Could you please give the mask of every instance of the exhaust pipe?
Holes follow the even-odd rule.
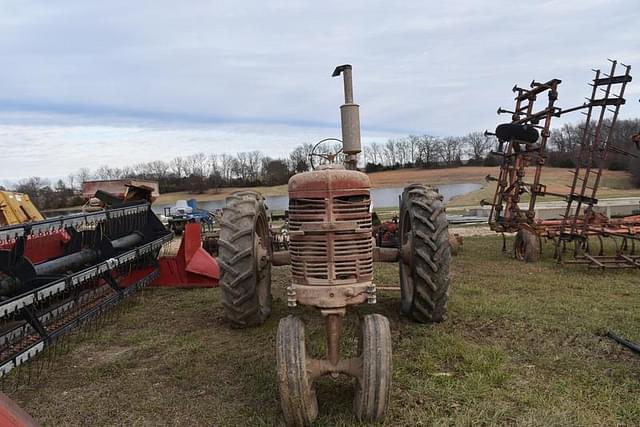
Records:
[[[337,66],[331,77],[337,77],[343,74],[345,102],[340,108],[341,112],[341,119],[343,152],[346,154],[345,165],[346,169],[357,170],[358,155],[361,151],[360,122],[359,115],[359,105],[354,103],[353,96],[352,71],[352,66],[348,64]]]

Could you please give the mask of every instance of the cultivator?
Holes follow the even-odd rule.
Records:
[[[612,60],[609,74],[595,70],[591,95],[582,105],[568,109],[561,109],[555,106],[560,80],[554,79],[544,83],[532,82],[530,89],[514,87],[516,105],[513,111],[498,109],[498,114],[510,113],[513,121],[498,126],[494,134],[499,141],[498,150],[492,153],[502,157],[499,178],[487,178],[498,182],[490,210],[489,225],[496,233],[515,232],[514,255],[519,260],[535,261],[540,257],[542,236],[554,241],[556,261],[571,264],[583,264],[600,268],[609,267],[632,268],[640,267],[635,251],[635,242],[640,234],[640,216],[633,216],[622,219],[611,219],[594,211],[598,201],[596,195],[609,152],[630,156],[636,155],[613,145],[611,141],[620,108],[625,103],[624,94],[627,85],[632,79],[629,66],[621,64],[623,71],[617,75],[618,62]],[[547,158],[546,147],[552,118],[583,109],[586,119],[582,128],[575,168],[568,193],[550,192],[540,181],[542,169]],[[545,196],[561,197],[566,203],[565,213],[559,219],[545,220],[536,219],[536,201]],[[612,256],[605,255],[603,240],[606,236],[615,240],[616,253]],[[568,243],[574,243],[573,260],[563,260]],[[544,108],[536,108],[535,101],[546,92],[548,100]],[[589,244],[589,237],[599,239],[599,249],[596,255],[592,254],[593,245]],[[528,183],[525,179],[527,167],[534,167],[533,180]],[[523,194],[530,195],[525,209],[519,204]]]
[[[544,83],[532,81],[530,90],[515,86],[512,90],[516,93],[514,110],[510,111],[499,107],[498,114],[510,113],[513,121],[498,126],[494,134],[499,142],[498,149],[491,154],[502,157],[500,176],[496,179],[497,187],[493,200],[489,217],[489,224],[493,230],[501,232],[517,232],[523,223],[532,223],[535,216],[535,205],[538,197],[548,194],[545,186],[540,183],[541,174],[546,158],[546,144],[549,137],[552,118],[558,116],[561,110],[554,106],[558,96],[558,87],[561,81],[556,78]],[[533,182],[525,182],[525,167],[532,165],[535,169]],[[520,208],[519,203],[523,194],[530,194],[530,200],[526,211]],[[540,108],[537,98],[547,95],[547,102]]]
[[[129,295],[143,288],[155,280],[159,274],[158,256],[163,245],[171,240],[172,236],[151,211],[149,204],[139,203],[89,214],[79,214],[10,227],[0,228],[0,377],[4,378],[15,368],[28,361],[68,333],[104,312]]]
[[[625,103],[624,94],[627,84],[631,81],[630,66],[622,65],[623,72],[616,76],[617,62],[611,60],[611,68],[608,74],[596,69],[592,85],[592,92],[585,105],[587,111],[582,111],[586,118],[582,131],[577,159],[569,192],[565,197],[567,205],[555,238],[557,261],[563,262],[564,249],[567,242],[574,242],[574,259],[566,262],[582,264],[598,267],[640,267],[635,251],[635,240],[640,239],[640,216],[627,218],[623,222],[610,220],[599,222],[593,207],[598,203],[596,196],[607,157],[610,152],[630,156],[634,155],[612,144],[613,132],[621,106]],[[612,237],[616,242],[616,255],[612,257],[603,255],[602,247],[597,255],[589,254],[588,237],[594,235],[604,237]],[[624,255],[630,246],[631,255]]]

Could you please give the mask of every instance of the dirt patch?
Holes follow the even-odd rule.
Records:
[[[488,225],[485,224],[481,225],[457,226],[449,226],[449,233],[454,235],[457,234],[462,237],[481,236],[485,236],[496,235],[495,231],[491,230]]]
[[[81,345],[73,352],[73,358],[77,364],[80,364],[88,366],[102,365],[115,362],[119,359],[125,358],[132,349],[124,347],[105,347],[90,343],[85,345]]]

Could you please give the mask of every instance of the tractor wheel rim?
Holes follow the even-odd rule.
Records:
[[[266,233],[269,233],[262,217],[258,215],[254,228],[254,246],[253,250],[254,260],[254,270],[256,274],[257,285],[256,290],[259,306],[264,307],[268,304],[269,290],[269,286],[268,282],[270,273],[270,263],[269,261],[270,249],[265,242],[268,242]]]
[[[517,242],[515,245],[514,249],[515,251],[515,255],[518,260],[523,260],[525,257],[525,246],[524,242]]]
[[[411,226],[411,218],[408,209],[404,214],[402,219],[403,231],[401,238],[401,249],[399,266],[401,277],[400,283],[401,287],[401,303],[403,307],[409,306],[413,300],[414,284],[411,272],[412,254],[414,251],[414,241]],[[407,263],[407,254],[409,258]]]

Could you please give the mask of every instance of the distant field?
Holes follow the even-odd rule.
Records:
[[[547,245],[541,264],[522,264],[500,253],[501,240],[498,236],[467,237],[463,254],[453,259],[448,320],[440,324],[418,325],[399,315],[397,293],[382,292],[376,306],[363,305],[349,311],[343,343],[346,352],[354,352],[356,316],[376,311],[390,318],[393,344],[393,381],[391,403],[385,426],[514,426],[635,426],[640,425],[640,358],[602,335],[610,329],[633,341],[640,342],[640,290],[637,271],[605,272],[557,266],[551,258],[552,249]],[[285,285],[290,281],[289,267],[276,267],[273,274],[274,313],[263,326],[243,331],[230,329],[223,317],[220,289],[150,289],[97,330],[66,345],[48,365],[49,375],[10,395],[43,425],[154,425],[283,426],[276,383],[275,337],[278,320],[292,312],[304,318],[309,346],[313,354],[321,355],[324,348],[323,322],[316,310],[300,307],[291,310],[286,307]],[[325,377],[317,383],[320,417],[314,426],[357,426],[352,411],[353,381],[342,376],[336,381]],[[375,283],[390,286],[398,284],[398,267],[394,264],[376,264]]]
[[[498,167],[460,167],[447,169],[406,169],[378,172],[369,174],[373,188],[399,187],[412,183],[419,183],[436,185],[441,184],[466,183],[481,183],[485,186],[479,190],[457,197],[450,201],[449,206],[453,207],[478,205],[482,198],[491,199],[495,190],[495,183],[487,183],[484,178],[488,175],[496,176],[498,172]],[[632,189],[630,185],[629,173],[620,171],[605,171],[598,195],[602,198],[640,196],[640,189]],[[184,192],[162,194],[156,202],[158,204],[174,204],[176,200],[194,198],[200,201],[221,200],[231,193],[242,188],[223,188],[216,191],[210,191],[204,194],[192,194]],[[543,170],[542,183],[547,185],[548,191],[566,193],[570,177],[569,169],[555,168],[547,168]],[[272,196],[285,195],[287,191],[287,185],[269,187],[251,187],[250,189],[261,192],[264,196]],[[554,200],[552,197],[544,200]]]

